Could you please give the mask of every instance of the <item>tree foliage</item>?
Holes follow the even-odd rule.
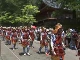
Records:
[[[59,3],[61,3],[61,8],[64,8],[72,10],[78,10],[79,12],[80,8],[80,0],[55,0]]]
[[[36,2],[37,0],[34,1],[33,0],[0,0],[0,21],[2,24],[5,24],[6,23],[7,24],[7,23],[14,24],[14,23],[19,23],[20,22],[23,23],[24,22],[24,23],[27,22],[29,19],[31,24],[32,23],[36,21],[34,15],[35,15],[35,13],[37,13],[38,12],[38,7],[36,7],[37,5],[36,5]],[[35,5],[34,7],[33,5]],[[40,2],[38,1],[38,2]],[[18,19],[20,19],[18,20]],[[27,6],[28,5],[28,6]],[[26,13],[25,12],[26,12]],[[8,14],[7,13],[8,13]],[[25,14],[24,14],[25,13]],[[28,14],[27,13],[28,13]],[[6,15],[7,14],[7,15]],[[32,21],[32,22],[31,22]]]
[[[5,14],[0,16],[0,22],[7,23],[13,23],[12,18],[13,20],[13,16],[9,14],[11,13],[5,13]]]
[[[28,14],[26,15],[33,15],[38,12],[39,12],[38,9],[38,7],[30,5],[24,5],[24,8],[20,10],[22,10],[22,14],[24,15]]]
[[[22,12],[21,16],[15,18],[17,19],[14,19],[18,22],[22,23],[24,26],[24,23],[27,23],[27,25],[34,24],[32,23],[36,22],[36,20],[34,16],[34,14],[39,12],[38,9],[38,7],[30,5],[24,5],[24,8],[20,10],[22,10]]]

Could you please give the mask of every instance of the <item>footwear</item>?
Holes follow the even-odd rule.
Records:
[[[28,56],[30,56],[30,53],[27,53]]]
[[[34,48],[34,46],[31,47]]]
[[[46,53],[45,52],[46,56],[50,56],[48,55],[50,54]]]
[[[39,51],[38,53],[40,54],[42,52]]]
[[[33,48],[34,48],[34,46],[30,46]]]
[[[13,49],[14,51],[14,48]]]
[[[24,53],[24,57],[26,54],[27,53]]]
[[[31,48],[34,48],[34,46],[31,46]]]

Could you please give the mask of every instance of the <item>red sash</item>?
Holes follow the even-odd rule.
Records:
[[[56,42],[55,42],[58,46],[58,44],[62,44],[62,40],[61,36],[59,36],[56,38]]]
[[[10,36],[8,34],[6,37],[7,40],[10,40]]]
[[[33,31],[31,31],[30,34],[31,39],[34,41],[35,36]]]
[[[11,32],[9,31],[7,31],[6,39],[9,40],[10,40]]]
[[[28,45],[29,45],[29,40],[28,42],[29,36],[29,34],[28,33],[24,33],[23,36],[22,46],[25,47]]]
[[[40,44],[44,45],[45,46],[49,45],[48,44],[47,39],[47,34],[45,32],[42,36],[42,41],[41,39]]]
[[[25,47],[30,44],[29,43],[27,40],[23,40],[25,41],[22,41],[22,46]]]
[[[16,44],[17,40],[17,33],[13,33],[12,38],[12,43],[15,44]]]
[[[23,38],[24,39],[29,39],[29,34],[28,33],[24,33]]]
[[[63,47],[60,46],[58,47],[59,51],[59,56],[63,56],[64,55],[64,51]]]
[[[58,56],[64,56],[64,49],[60,46],[58,47],[54,47],[54,51],[53,52],[55,51],[57,57]],[[54,55],[55,54],[53,54],[53,55]]]

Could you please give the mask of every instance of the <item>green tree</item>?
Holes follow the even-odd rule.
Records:
[[[29,7],[27,12],[28,12],[28,14],[23,14],[24,12],[23,13],[21,9],[23,8],[23,10],[25,10],[25,8],[23,8],[23,5],[33,5],[33,6],[39,6],[40,2],[39,0],[34,0],[34,1],[33,0],[0,0],[0,20],[1,20],[1,22],[4,25],[6,23],[7,24],[8,23],[9,24],[10,23],[11,24],[19,23],[20,21],[16,21],[17,17],[24,18],[23,21],[27,19],[27,20],[30,19],[30,20],[33,20],[35,22],[36,20],[35,20],[35,17],[34,17],[35,13],[37,13],[37,11],[36,10],[38,9],[38,7],[36,8],[36,7],[32,8],[32,11],[31,11],[31,9],[30,9],[30,11],[29,10]],[[10,14],[8,14],[7,18],[6,18],[6,16],[5,16],[6,12],[10,12]],[[9,16],[12,16],[12,18],[9,18]],[[7,19],[7,21],[6,22],[4,21],[5,20]],[[26,15],[27,17],[24,17]],[[32,11],[34,11],[33,13]],[[30,23],[32,23],[31,21]],[[29,6],[31,8],[31,7]],[[39,4],[38,3],[39,3]],[[27,9],[26,9],[27,10]],[[29,12],[28,12],[29,11]],[[36,12],[35,11],[36,11]],[[16,19],[15,18],[16,18]],[[22,20],[22,19],[21,20]],[[22,23],[22,22],[21,22]]]
[[[24,8],[20,10],[22,10],[22,12],[21,16],[16,17],[15,21],[18,22],[22,23],[23,26],[26,22],[26,25],[30,25],[34,23],[35,21],[36,23],[36,20],[34,16],[35,14],[39,12],[38,7],[30,5],[24,5]]]
[[[57,2],[61,4],[61,8],[67,8],[65,9],[75,10],[73,9],[77,10],[80,10],[80,0],[56,0]]]
[[[9,13],[4,13],[4,14],[0,16],[0,21],[1,25],[5,24],[4,25],[8,23],[9,24],[13,24],[14,22],[13,18],[15,17],[12,15],[8,12]]]

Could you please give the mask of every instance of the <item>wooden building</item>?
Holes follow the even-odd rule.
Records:
[[[57,3],[51,0],[43,0],[43,3],[41,4],[40,13],[39,12],[36,16],[36,20],[38,21],[35,25],[39,26],[52,27],[59,22],[59,23],[66,24],[64,23],[65,21],[68,22],[72,21],[73,17],[73,12],[64,8],[62,11],[59,7],[61,6],[59,4],[55,4]],[[54,14],[57,10],[59,13],[62,12],[61,15],[54,16]]]

